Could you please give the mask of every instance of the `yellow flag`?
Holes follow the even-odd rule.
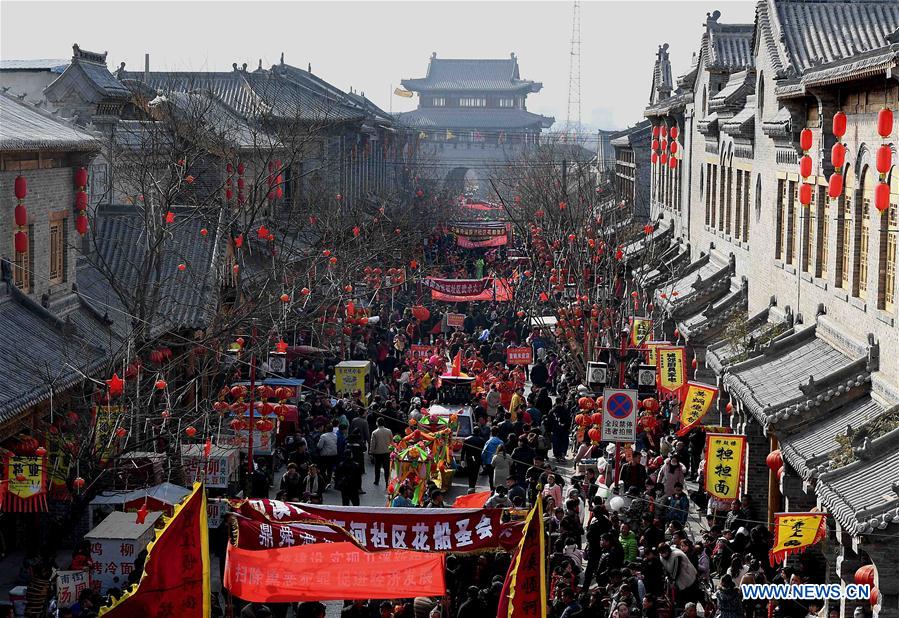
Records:
[[[449,130],[447,130],[446,133],[446,139],[449,140],[453,139],[454,138],[454,134]]]
[[[787,556],[798,553],[823,539],[825,534],[824,513],[776,513],[774,523],[774,544],[770,551],[769,557],[771,566],[784,561]]]
[[[412,98],[414,95],[414,93],[399,87],[394,89],[394,95],[406,98]]]
[[[632,346],[637,347],[642,345],[651,337],[653,320],[645,317],[630,317],[630,342]]]
[[[660,347],[671,346],[671,342],[667,341],[650,341],[645,343],[645,345],[647,356],[647,364],[654,366],[657,366],[657,349]]]
[[[676,346],[661,346],[656,349],[658,378],[657,385],[659,392],[677,395],[686,382],[685,367],[685,348]]]
[[[721,500],[731,501],[738,498],[742,475],[744,458],[746,447],[746,437],[741,435],[717,434],[708,433],[706,439],[705,462],[704,478],[706,491],[712,496]]]
[[[702,384],[691,382],[687,382],[686,391],[680,410],[679,421],[681,426],[677,433],[678,437],[687,433],[698,424],[709,411],[718,392],[717,388]]]

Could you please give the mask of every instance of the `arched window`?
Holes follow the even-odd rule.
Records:
[[[848,291],[849,287],[851,267],[852,237],[852,198],[854,190],[854,174],[850,166],[844,174],[844,192],[839,198],[837,204],[837,225],[836,286]]]
[[[859,195],[860,199],[856,205],[857,240],[859,249],[857,253],[858,261],[855,269],[856,275],[855,291],[857,296],[863,299],[867,299],[868,283],[868,266],[870,235],[870,221],[871,207],[874,200],[874,191],[876,183],[873,167],[868,166],[864,171],[862,177],[862,186]]]
[[[762,185],[761,174],[757,175],[755,190],[755,218],[757,223],[760,219],[761,215],[762,201]],[[748,236],[748,222],[745,228]]]
[[[702,106],[703,115],[707,115],[708,113],[707,102],[707,87],[703,85]]]
[[[756,91],[757,95],[757,109],[759,118],[763,118],[764,106],[764,76],[762,72],[759,72],[759,74]]]
[[[891,179],[890,184],[891,188],[890,203],[888,211],[880,215],[880,248],[879,289],[878,308],[891,313],[895,310],[897,275],[897,246],[899,239],[899,168],[893,167],[890,175]]]

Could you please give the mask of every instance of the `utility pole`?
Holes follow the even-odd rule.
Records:
[[[580,25],[580,0],[574,0],[573,7],[572,29],[570,43],[569,82],[568,91],[568,103],[566,123],[566,134],[573,130],[579,132],[581,125],[581,48]]]

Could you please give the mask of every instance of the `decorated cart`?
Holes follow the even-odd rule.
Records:
[[[408,486],[413,490],[412,502],[420,506],[426,500],[429,483],[443,490],[448,489],[452,482],[455,467],[453,457],[453,437],[457,429],[458,417],[445,417],[423,414],[420,420],[412,419],[404,437],[396,437],[391,456],[392,467],[391,480],[388,485],[388,502],[392,500],[399,492],[401,487]]]

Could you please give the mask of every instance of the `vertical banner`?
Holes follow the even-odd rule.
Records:
[[[790,555],[799,553],[823,539],[825,535],[825,515],[821,513],[775,513],[774,518],[774,543],[769,555],[771,567],[781,563]]]
[[[644,317],[630,317],[630,343],[632,347],[640,347],[650,340],[652,332],[653,319]]]
[[[47,474],[46,457],[30,456],[8,455],[5,462],[7,486],[3,499],[2,510],[10,512],[48,512],[48,507],[46,498],[48,481]]]
[[[667,341],[650,341],[643,344],[646,351],[646,360],[647,364],[657,367],[658,366],[657,359],[657,351],[659,347],[672,346],[671,342]]]
[[[700,422],[710,409],[718,392],[717,388],[703,384],[687,382],[685,393],[680,409],[679,419],[680,427],[677,432],[677,436],[684,435]]]
[[[739,497],[740,488],[746,449],[746,436],[740,435],[716,434],[708,433],[706,439],[704,480],[706,491],[712,496],[723,501],[732,501]]]
[[[545,540],[542,501],[538,499],[525,520],[522,539],[514,554],[504,585],[497,613],[497,618],[546,618],[546,583]]]
[[[686,357],[685,348],[676,346],[661,346],[656,349],[658,375],[657,380],[657,388],[661,394],[668,394],[676,397],[686,382],[685,361]]]

